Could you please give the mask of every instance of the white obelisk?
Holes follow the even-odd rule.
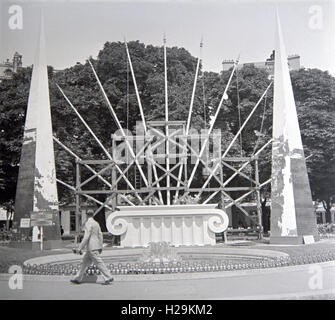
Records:
[[[29,95],[21,154],[19,174],[17,186],[15,206],[15,219],[18,223],[22,217],[28,218],[31,211],[38,212],[45,211],[58,210],[58,201],[56,181],[55,163],[53,143],[48,78],[45,48],[44,23],[43,14],[41,14],[40,31],[36,54],[32,74]],[[46,240],[56,240],[60,239],[59,221],[55,216],[55,225],[44,227],[43,232]],[[33,229],[33,239],[35,239],[36,227]]]
[[[303,236],[310,235],[317,239],[316,219],[313,206],[310,187],[307,172],[297,113],[289,71],[287,56],[284,44],[281,26],[278,13],[276,14],[277,26],[275,52],[274,87],[273,118],[273,135],[274,141],[272,147],[272,181],[271,188],[272,192],[271,201],[271,232],[270,243],[303,243]]]

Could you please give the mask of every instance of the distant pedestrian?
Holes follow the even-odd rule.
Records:
[[[64,230],[61,224],[60,228],[61,236],[64,234]]]
[[[18,229],[17,231],[17,222],[13,222],[12,226],[11,230],[12,229],[11,231],[14,233],[17,233]]]
[[[101,255],[103,246],[103,236],[99,224],[93,219],[94,213],[91,209],[87,213],[88,219],[85,224],[85,231],[83,239],[78,248],[73,250],[76,253],[82,254],[82,250],[86,247],[86,253],[84,254],[80,270],[79,271],[75,278],[71,280],[72,283],[79,284],[81,283],[86,270],[93,262],[100,271],[103,276],[105,280],[103,284],[107,284],[112,283],[113,279],[111,275],[103,261],[100,255]]]

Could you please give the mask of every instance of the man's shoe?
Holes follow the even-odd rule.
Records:
[[[76,284],[81,284],[81,282],[79,280],[75,279],[71,279],[70,282]]]
[[[114,281],[114,280],[115,279],[111,278],[106,280],[101,284],[106,285],[107,285]]]

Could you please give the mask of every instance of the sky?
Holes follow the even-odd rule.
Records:
[[[165,33],[168,46],[183,47],[196,57],[200,54],[199,44],[203,37],[202,55],[204,70],[221,72],[223,59],[236,59],[240,54],[240,62],[263,61],[270,56],[274,45],[275,23],[275,9],[277,5],[282,25],[287,53],[301,55],[301,65],[307,68],[317,68],[328,71],[335,76],[335,1],[331,0],[316,1],[304,0],[277,1],[273,0],[157,0],[153,1],[135,0],[62,0],[38,1],[18,0],[14,1],[0,0],[0,61],[11,58],[16,50],[23,55],[23,66],[32,65],[38,36],[40,8],[43,7],[44,14],[48,64],[57,69],[63,69],[71,66],[78,62],[84,63],[89,56],[96,57],[106,41],[138,40],[143,43],[162,46]],[[13,29],[10,21],[13,16],[13,4],[22,8],[22,28]]]

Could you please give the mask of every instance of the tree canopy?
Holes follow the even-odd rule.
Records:
[[[84,159],[107,159],[105,154],[69,106],[57,87],[58,84],[106,148],[111,148],[111,136],[117,128],[88,62],[56,72],[49,66],[49,82],[52,117],[54,135],[80,157]],[[335,161],[334,157],[335,139],[335,129],[333,125],[335,118],[335,79],[326,72],[315,69],[301,69],[291,72],[292,81],[305,153],[308,158],[307,163],[313,198],[330,202],[335,193]],[[0,169],[0,204],[14,200],[25,116],[32,68],[21,68],[11,79],[0,82],[0,152],[1,156]],[[133,131],[136,123],[140,118],[138,103],[124,45],[120,42],[106,42],[96,59],[90,58],[112,105],[123,127]],[[214,127],[222,130],[222,149],[226,147],[237,132],[269,84],[268,74],[264,70],[249,66],[245,66],[235,74],[228,91],[228,99],[224,103]],[[140,96],[146,120],[163,120],[165,104],[163,48],[134,41],[128,44]],[[185,48],[167,47],[169,116],[170,120],[187,120],[197,61]],[[200,71],[198,80],[192,116],[192,127],[199,129],[207,127],[219,104],[231,71],[219,73]],[[239,155],[250,156],[269,140],[272,134],[272,89],[270,89],[231,150],[230,155]],[[56,165],[57,177],[73,186],[75,178],[75,159],[55,143]],[[261,182],[269,178],[271,170],[270,164],[271,154],[270,147],[260,160]],[[60,202],[73,202],[73,194],[58,184]],[[195,183],[201,186],[205,178],[200,174],[196,176]]]
[[[307,166],[313,197],[316,200],[323,201],[327,213],[326,218],[327,222],[330,222],[330,210],[332,197],[335,195],[335,130],[334,126],[335,116],[335,78],[326,73],[316,69],[308,70],[302,69],[292,73],[292,80],[295,97],[297,104],[298,114],[305,155],[307,159]]]

